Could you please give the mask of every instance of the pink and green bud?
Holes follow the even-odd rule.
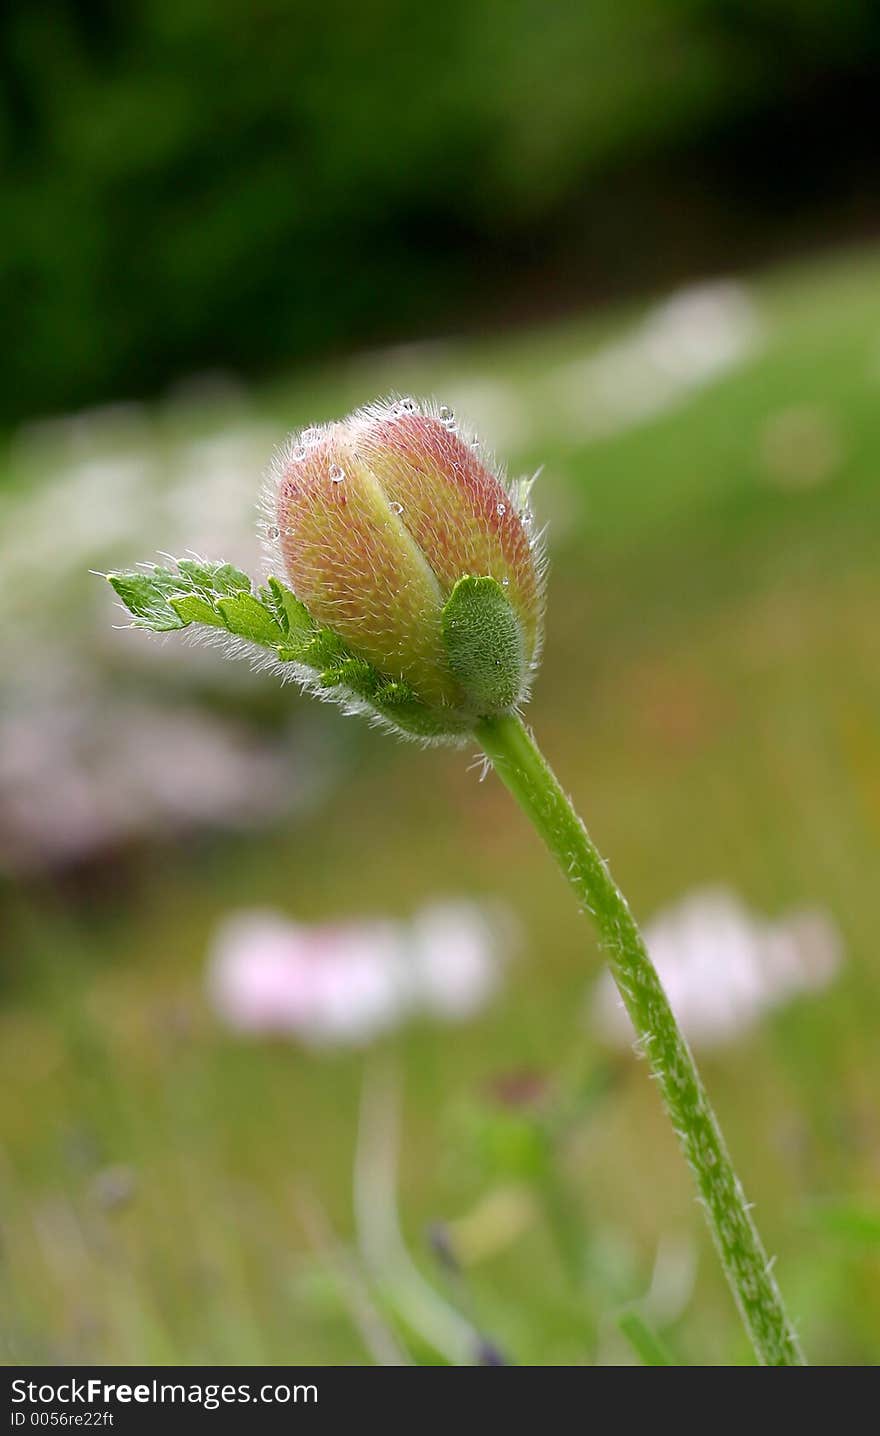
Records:
[[[460,435],[450,413],[422,411],[410,400],[360,409],[347,419],[296,435],[275,461],[268,500],[273,566],[320,629],[335,636],[346,653],[376,674],[380,684],[394,683],[431,713],[436,734],[468,730],[476,719],[513,708],[524,698],[538,651],[542,611],[541,564],[520,499],[487,464],[476,447]]]
[[[407,400],[361,409],[347,419],[296,435],[274,462],[267,501],[272,573],[262,588],[231,564],[193,558],[106,575],[136,626],[163,633],[187,628],[232,640],[234,650],[272,662],[311,691],[370,714],[399,731],[424,739],[466,738],[480,720],[510,712],[524,700],[539,648],[542,599],[540,554],[530,532],[526,484],[507,485],[473,443],[461,436],[449,411],[426,412]]]

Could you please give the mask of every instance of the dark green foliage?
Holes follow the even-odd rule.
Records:
[[[544,5],[535,0],[450,0],[439,10],[398,0],[267,0],[255,8],[224,0],[133,0],[129,4],[47,2],[7,6],[0,27],[4,80],[0,95],[4,198],[0,302],[7,336],[0,413],[10,417],[155,389],[177,374],[216,365],[254,371],[335,346],[453,324],[505,286],[519,292],[523,276],[576,254],[576,280],[644,274],[644,247],[638,237],[620,246],[621,184],[639,216],[680,176],[685,194],[719,192],[724,205],[749,185],[756,208],[783,187],[789,213],[798,194],[824,193],[856,168],[875,188],[871,123],[858,123],[860,96],[870,94],[880,41],[880,9],[865,0],[749,0],[735,7],[709,0],[621,0],[616,4]],[[698,161],[711,183],[695,187],[691,167]],[[619,209],[608,211],[609,181]]]

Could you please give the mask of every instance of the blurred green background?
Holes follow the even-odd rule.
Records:
[[[733,892],[755,928],[816,908],[837,935],[835,966],[820,990],[798,962],[784,1002],[757,982],[724,1044],[692,1027],[709,1086],[810,1357],[826,1364],[874,1364],[880,1352],[880,575],[880,188],[874,159],[880,18],[871,4],[628,0],[594,5],[458,0],[435,12],[387,0],[245,5],[149,0],[123,7],[44,0],[2,18],[4,189],[0,297],[6,321],[0,484],[0,1326],[6,1362],[255,1362],[492,1361],[550,1365],[636,1362],[739,1363],[750,1357],[652,1083],[594,1012],[600,961],[591,934],[535,837],[465,752],[408,748],[207,650],[124,631],[108,590],[88,573],[190,548],[257,570],[256,497],[265,462],[287,431],[392,391],[436,396],[473,422],[515,474],[545,466],[534,497],[551,558],[546,653],[530,716],[639,916],[648,921],[707,888]],[[261,908],[292,924],[408,922],[429,903],[489,903],[510,956],[494,999],[455,1026],[421,1013],[383,1037],[316,1048],[292,1035],[243,1034],[217,1010],[206,974],[230,914]],[[698,942],[724,1003],[738,959],[710,927]]]

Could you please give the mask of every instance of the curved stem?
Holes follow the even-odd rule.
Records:
[[[680,1030],[631,911],[572,806],[520,718],[509,716],[481,721],[475,733],[497,773],[534,824],[583,904],[593,917],[617,985],[694,1176],[720,1260],[760,1363],[771,1366],[806,1364],[785,1309],[767,1257],[686,1040]]]

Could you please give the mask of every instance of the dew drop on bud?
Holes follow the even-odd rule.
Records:
[[[267,530],[267,535],[270,540],[274,540],[279,537],[280,531],[276,525],[270,525]]]
[[[402,505],[397,502],[392,502],[390,506],[393,512],[398,515],[402,515],[404,510]]]
[[[447,428],[453,428],[455,421],[454,413],[452,409],[445,405],[439,407],[438,416],[441,423]]]
[[[302,462],[306,455],[306,450],[303,444],[299,444],[292,450],[292,459],[297,462]]]
[[[338,464],[332,464],[329,469],[329,476],[332,483],[337,484],[342,483],[345,478],[345,472]]]
[[[320,430],[316,427],[309,427],[303,431],[301,436],[303,444],[308,445],[312,445],[317,442],[320,436]]]
[[[503,503],[498,503],[496,507],[496,512],[499,517],[503,517],[506,512],[506,505]]]
[[[417,412],[418,407],[415,400],[409,396],[400,400],[399,405],[399,410],[404,413],[413,413]]]

